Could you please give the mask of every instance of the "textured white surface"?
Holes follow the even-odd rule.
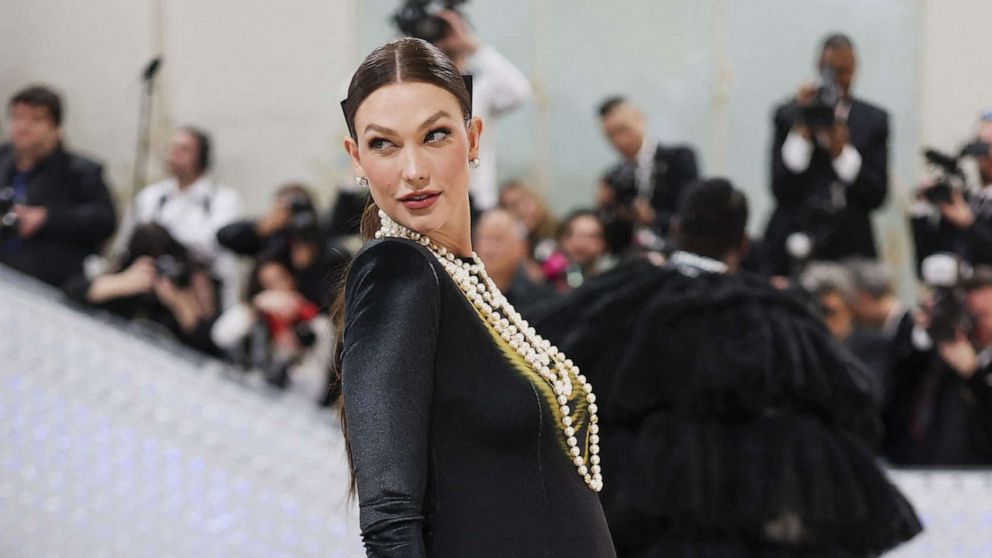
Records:
[[[355,509],[346,501],[346,463],[336,418],[297,393],[276,393],[216,364],[193,361],[180,350],[149,342],[63,307],[48,290],[22,285],[0,268],[0,557],[299,557],[362,557]],[[992,557],[992,471],[897,471],[891,475],[917,508],[927,528],[922,535],[889,555],[898,558]]]
[[[8,274],[0,274],[0,555],[5,558],[63,556],[191,557],[362,556],[355,512],[346,497],[346,463],[336,417],[298,394],[274,392],[214,363],[198,361],[65,308],[47,291],[17,286]]]

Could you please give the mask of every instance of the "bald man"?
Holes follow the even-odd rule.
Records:
[[[521,314],[525,316],[534,305],[554,296],[554,290],[531,280],[526,271],[528,252],[527,229],[517,217],[503,209],[493,209],[483,213],[478,219],[475,229],[475,249],[486,268],[488,274],[500,290]]]
[[[600,186],[599,208],[613,214],[633,228],[645,226],[654,229],[657,234],[667,235],[672,217],[676,214],[684,187],[699,176],[695,153],[691,147],[662,145],[650,136],[646,118],[640,109],[623,97],[610,97],[599,106],[600,121],[603,133],[622,160],[608,170]],[[608,231],[614,253],[618,250],[616,244],[625,244]]]

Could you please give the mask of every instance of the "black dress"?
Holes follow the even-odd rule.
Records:
[[[599,499],[585,484],[567,455],[552,389],[520,360],[483,320],[431,253],[414,242],[396,239],[372,241],[359,252],[350,271],[345,296],[345,320],[342,377],[348,431],[359,498],[362,534],[368,557],[430,557],[475,558],[546,557],[603,558],[616,556]]]
[[[806,309],[804,304],[772,288],[766,280],[745,273],[722,274],[670,266],[660,268],[640,260],[588,282],[544,316],[535,318],[538,327],[582,368],[602,402],[603,503],[619,555],[626,557],[870,556],[913,537],[922,528],[912,508],[876,465],[871,447],[879,435],[879,417],[872,378]]]

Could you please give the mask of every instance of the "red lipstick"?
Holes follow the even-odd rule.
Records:
[[[439,198],[442,193],[435,191],[418,191],[399,198],[399,200],[407,209],[414,210],[421,210],[431,207]]]

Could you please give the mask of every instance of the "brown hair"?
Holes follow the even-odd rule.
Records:
[[[43,107],[47,110],[52,121],[57,128],[61,125],[63,116],[63,109],[60,96],[51,88],[41,85],[32,85],[16,93],[10,100],[8,106],[8,111],[18,104],[24,104],[33,107]]]
[[[400,82],[419,82],[434,85],[451,93],[457,100],[467,126],[471,116],[471,77],[461,75],[454,63],[434,45],[420,39],[406,37],[388,43],[372,51],[358,67],[349,85],[347,98],[340,103],[351,138],[357,142],[357,131],[355,127],[355,116],[362,103],[373,93],[383,87]],[[380,225],[377,207],[370,194],[361,221],[360,234],[364,241],[371,240]],[[341,347],[344,321],[344,295],[346,284],[342,282],[332,308],[332,314],[336,327],[337,346]],[[355,492],[352,457],[345,413],[343,393],[339,398],[339,412],[350,467],[352,471],[351,494]],[[341,378],[340,362],[336,357],[332,364],[332,373],[338,382]]]

